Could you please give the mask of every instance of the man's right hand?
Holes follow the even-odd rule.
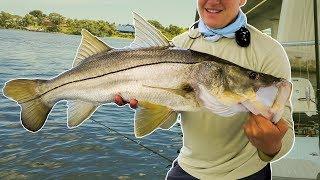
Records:
[[[136,109],[138,106],[138,101],[135,99],[130,99],[130,100],[129,102],[124,100],[119,94],[116,94],[114,98],[114,102],[119,106],[122,106],[129,103],[129,104],[132,109]]]

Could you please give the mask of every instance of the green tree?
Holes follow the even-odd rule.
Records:
[[[173,25],[170,24],[168,27],[164,27],[161,23],[156,20],[148,20],[148,22],[154,26],[163,34],[169,39],[171,39],[177,35],[178,35],[187,30],[186,28],[183,28]]]
[[[97,22],[98,29],[100,33],[99,37],[100,36],[111,36],[115,33],[116,29],[115,26],[113,26],[107,22],[101,20]]]
[[[86,29],[96,36],[112,36],[116,34],[116,32],[115,23],[111,24],[105,21],[99,20],[100,21],[88,20],[79,20],[75,19],[75,20],[68,19],[66,22],[67,29],[66,32],[68,32],[72,34],[80,34],[82,29]]]
[[[0,16],[0,27],[5,28],[6,28],[7,21],[10,20],[12,15],[3,11],[1,11]]]
[[[75,21],[78,21],[75,19],[76,20],[68,18],[66,21],[66,26],[65,33],[70,34],[77,34],[76,31],[77,33],[77,29]]]
[[[43,25],[43,20],[45,19],[46,15],[47,14],[45,14],[40,10],[34,10],[28,13],[36,18],[37,25],[41,25],[39,26]]]
[[[165,29],[165,33],[167,37],[167,38],[171,39],[176,36],[184,32],[185,30],[186,29],[170,24],[168,28],[167,26]]]
[[[161,23],[156,20],[148,20],[148,22],[154,26],[159,30],[161,31],[165,29],[163,25],[161,25]]]
[[[16,15],[13,15],[9,13],[2,11],[1,10],[0,17],[0,27],[3,28],[10,28],[19,29],[21,28],[19,24],[20,20],[21,22],[21,17]]]
[[[34,26],[37,24],[37,18],[32,15],[28,14],[27,14],[22,18],[22,22],[21,22],[23,27]]]
[[[21,17],[17,16],[13,16],[12,18],[6,21],[6,28],[15,29],[19,29],[21,28],[19,24],[19,22],[21,19]]]
[[[30,12],[29,13],[29,14],[39,19],[41,19],[45,17],[46,15],[40,10],[34,10]]]
[[[29,27],[32,29],[41,31],[46,30],[50,32],[60,32],[68,34],[74,34],[79,35],[82,29],[86,29],[96,36],[113,36],[118,37],[133,38],[133,34],[121,33],[117,31],[115,23],[110,23],[106,21],[98,20],[99,21],[91,20],[87,20],[67,19],[63,16],[57,13],[50,13],[48,16],[40,10],[33,10],[27,14],[23,17],[22,17],[5,12],[4,11],[0,12],[0,28],[11,28],[20,29],[25,27]],[[170,25],[167,27],[163,26],[159,21],[155,20],[147,20],[154,26],[159,30],[169,39],[187,30],[186,28],[182,28],[174,25]]]
[[[61,15],[57,13],[50,13],[48,16],[49,21],[50,19],[51,24],[48,28],[49,31],[55,32],[59,32],[61,30],[61,26],[64,22],[65,21],[65,17],[64,17]]]

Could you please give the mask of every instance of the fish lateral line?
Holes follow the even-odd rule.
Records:
[[[99,78],[105,76],[116,73],[140,67],[153,65],[160,64],[170,63],[175,64],[196,64],[201,62],[179,62],[165,61],[163,62],[151,63],[147,64],[139,65],[131,67],[125,69],[121,69],[116,71],[111,72],[96,76],[86,78],[73,81],[62,84],[47,91],[39,95],[32,99],[30,99],[26,101],[22,101],[21,103],[26,103],[39,98],[44,95],[54,90],[69,84],[75,83],[88,80]]]

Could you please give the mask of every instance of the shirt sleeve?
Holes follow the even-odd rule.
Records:
[[[264,59],[261,71],[275,76],[281,78],[283,78],[289,81],[291,81],[291,67],[289,61],[289,60],[284,49],[277,41],[273,47],[267,55]],[[283,112],[282,118],[287,124],[288,125],[288,129],[282,140],[282,146],[279,152],[273,157],[271,157],[262,152],[263,151],[258,150],[258,154],[261,160],[268,162],[273,161],[279,160],[280,159],[290,152],[294,144],[295,135],[294,130],[294,122],[292,116],[292,109],[291,96],[290,96],[285,105],[284,114]]]

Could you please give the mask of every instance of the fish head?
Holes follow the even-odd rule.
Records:
[[[274,76],[242,68],[243,67],[233,66],[229,66],[225,68],[225,70],[222,84],[223,86],[223,96],[225,99],[229,99],[229,103],[230,101],[234,102],[232,104],[241,102],[247,99],[252,99],[256,97],[256,94],[259,89],[263,87],[268,87],[274,85],[275,85],[280,82],[281,82],[281,78],[274,77]]]

